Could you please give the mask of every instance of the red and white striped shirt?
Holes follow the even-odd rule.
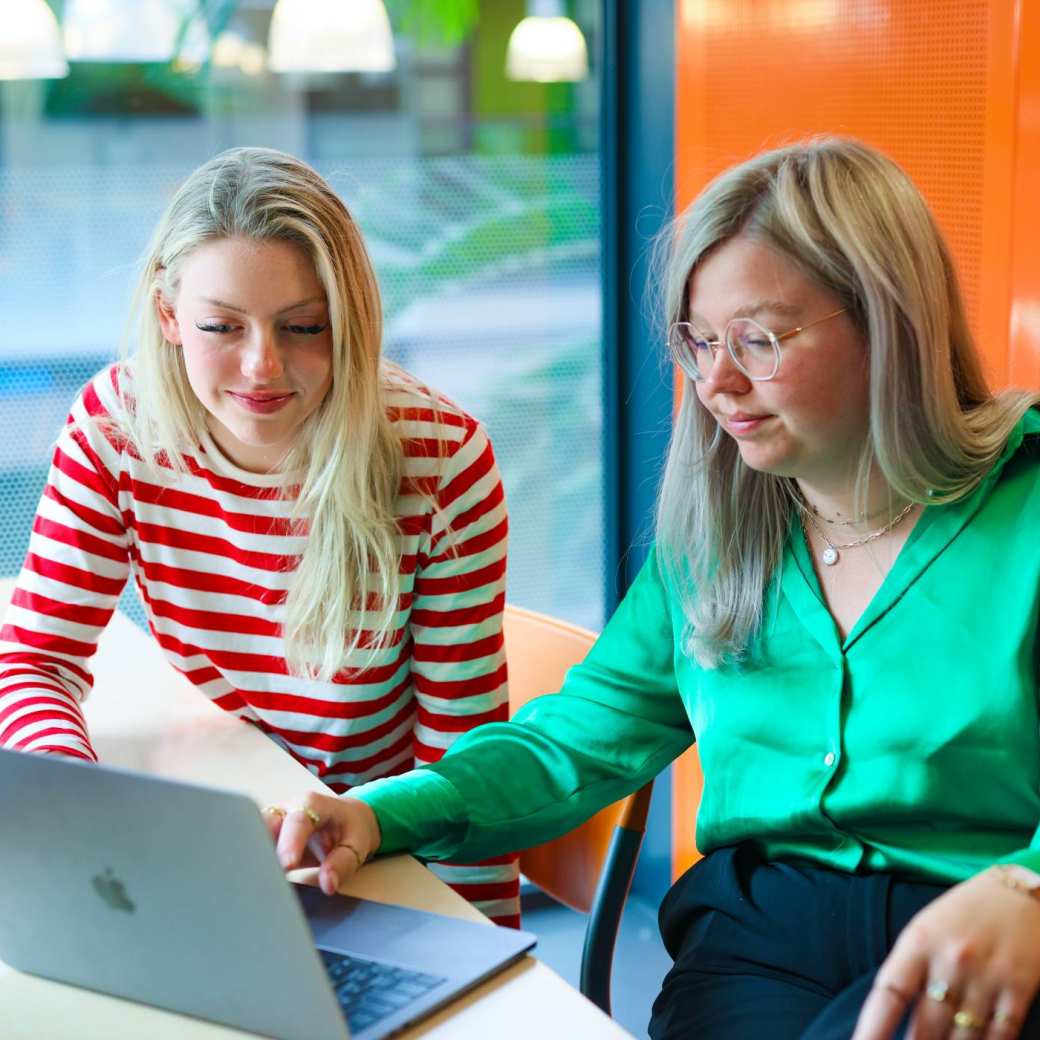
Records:
[[[285,663],[282,635],[286,589],[306,536],[294,532],[290,515],[296,488],[285,486],[285,476],[249,474],[233,465],[206,434],[185,462],[188,472],[146,465],[126,441],[96,421],[118,413],[118,394],[132,392],[126,367],[109,366],[80,393],[56,447],[49,476],[35,519],[28,552],[0,638],[0,746],[95,759],[80,706],[92,686],[90,659],[132,570],[154,634],[170,662],[220,707],[256,725],[337,792],[438,759],[458,735],[485,721],[503,721],[508,713],[502,621],[505,593],[507,519],[502,486],[490,443],[480,425],[450,402],[436,396],[405,373],[392,373],[386,402],[403,447],[402,483],[396,505],[401,536],[400,599],[393,636],[366,667],[346,669],[328,682],[291,676]],[[479,865],[433,865],[443,879],[500,924],[519,922],[518,871],[514,856]]]

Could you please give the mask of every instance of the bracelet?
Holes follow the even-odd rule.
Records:
[[[997,880],[1006,887],[1027,896],[1033,900],[1040,901],[1040,882],[1036,885],[1031,885],[1023,881],[1013,873],[1011,865],[1005,864],[997,864],[992,868]]]

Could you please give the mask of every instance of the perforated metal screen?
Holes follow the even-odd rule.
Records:
[[[507,484],[511,517],[510,599],[597,628],[603,621],[603,488],[598,246],[598,169],[595,155],[366,160],[317,165],[352,209],[362,228],[380,278],[387,320],[386,352],[486,422]],[[124,326],[137,260],[166,201],[192,165],[55,165],[0,169],[0,446],[0,471],[5,507],[0,513],[0,574],[14,574],[20,565],[55,434],[78,387],[115,355]]]
[[[1006,241],[1010,216],[1007,171],[1013,103],[1013,5],[987,0],[916,0],[912,3],[883,3],[878,0],[765,0],[759,4],[729,0],[683,0],[678,4],[679,64],[677,163],[679,205],[687,204],[711,175],[761,149],[825,132],[854,136],[875,145],[906,168],[928,200],[954,252],[972,327],[980,340],[995,380],[1003,380],[1007,339],[1007,296],[997,297],[1000,279],[1006,279]]]

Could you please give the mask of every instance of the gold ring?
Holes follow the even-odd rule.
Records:
[[[934,979],[929,982],[925,992],[926,997],[931,1000],[938,1003],[946,1002],[950,988],[949,982],[944,979]]]
[[[261,811],[265,814],[275,815],[281,818],[285,817],[287,813],[285,809],[280,806],[274,805],[268,805]]]
[[[299,812],[305,815],[311,822],[315,828],[319,827],[321,823],[321,818],[319,814],[311,808],[302,806],[298,806],[293,811]]]
[[[999,1025],[1016,1025],[1018,1021],[1016,1017],[1004,1010],[996,1010],[992,1016],[992,1023]]]
[[[333,846],[333,848],[344,848],[353,853],[357,861],[359,867],[364,864],[364,859],[355,846],[347,842],[340,842]]]
[[[953,1024],[957,1027],[973,1031],[978,1031],[983,1029],[986,1024],[985,1020],[976,1017],[973,1013],[966,1009],[960,1009],[953,1015]]]

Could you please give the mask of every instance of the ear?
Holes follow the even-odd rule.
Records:
[[[177,317],[172,304],[163,294],[161,290],[157,289],[154,296],[154,302],[157,318],[164,338],[173,345],[178,346],[182,345],[182,338]]]

